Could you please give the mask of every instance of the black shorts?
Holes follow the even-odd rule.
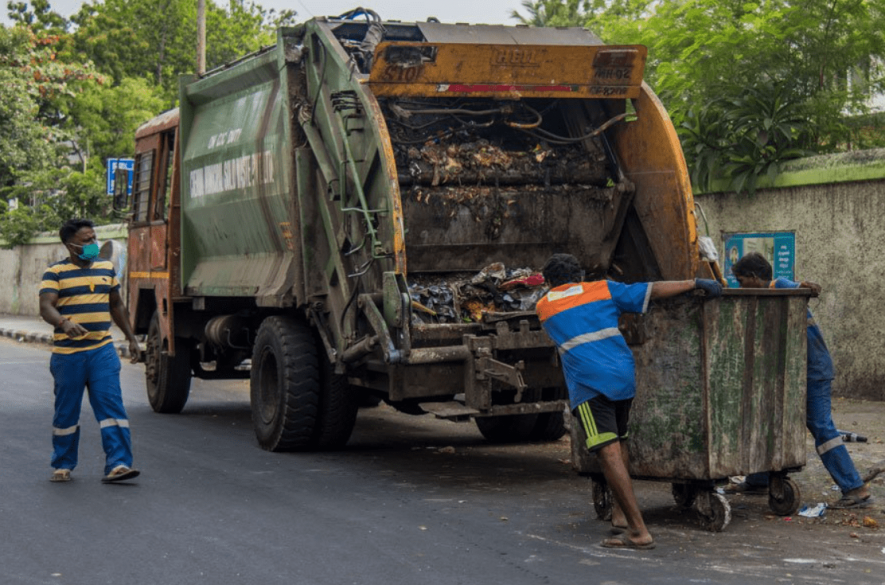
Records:
[[[597,395],[592,399],[579,405],[574,411],[586,434],[586,445],[589,451],[593,452],[604,446],[619,440],[624,442],[628,437],[628,422],[632,399],[612,401],[603,395]]]

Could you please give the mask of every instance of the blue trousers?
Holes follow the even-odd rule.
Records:
[[[856,469],[841,436],[832,420],[831,403],[831,380],[807,380],[807,404],[806,425],[814,438],[817,451],[826,469],[844,494],[863,485],[863,482]],[[749,485],[768,485],[768,473],[756,473],[748,476],[746,480]]]
[[[118,465],[132,466],[132,453],[129,423],[123,404],[120,382],[121,364],[113,344],[109,343],[97,349],[68,354],[53,353],[50,362],[50,370],[54,378],[55,409],[53,421],[53,452],[51,462],[52,468],[73,470],[77,466],[80,431],[79,421],[84,390],[88,387],[89,402],[100,427],[102,444],[106,455],[105,475]]]

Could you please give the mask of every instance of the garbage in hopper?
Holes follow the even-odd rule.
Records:
[[[421,277],[420,281],[411,283],[409,289],[413,309],[413,323],[435,323],[480,322],[486,313],[503,312],[532,311],[538,301],[547,290],[543,276],[538,272],[529,268],[506,269],[502,262],[491,264],[472,276],[448,276],[444,278]]]

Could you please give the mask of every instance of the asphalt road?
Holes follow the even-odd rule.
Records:
[[[505,584],[810,583],[885,584],[885,539],[880,531],[845,525],[789,522],[769,517],[762,502],[737,498],[733,524],[722,533],[706,533],[692,516],[675,508],[666,483],[639,482],[636,490],[659,547],[651,551],[610,551],[597,546],[609,528],[591,510],[588,480],[575,476],[568,464],[568,439],[547,445],[495,446],[486,444],[473,426],[399,414],[384,406],[362,410],[348,449],[335,453],[270,454],[257,447],[251,428],[246,382],[195,382],[191,400],[182,415],[154,415],[143,393],[143,366],[123,363],[123,390],[132,426],[136,465],[144,474],[131,484],[100,484],[103,462],[96,424],[87,403],[82,416],[81,461],[70,484],[50,484],[51,379],[46,348],[0,339],[0,584],[280,584],[313,585],[380,584],[398,585]],[[869,512],[885,522],[879,509]]]

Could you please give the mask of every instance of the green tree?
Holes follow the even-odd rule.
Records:
[[[166,90],[170,103],[174,98],[176,81],[171,72],[186,69],[193,61],[181,50],[186,38],[193,39],[189,26],[195,19],[195,3],[184,0],[107,0],[103,2],[85,2],[78,13],[71,18],[78,28],[72,36],[70,50],[76,58],[93,61],[98,70],[111,77],[112,85],[118,85],[126,78],[142,78]]]
[[[72,38],[72,51],[77,59],[93,61],[98,70],[112,77],[114,86],[120,84],[124,78],[143,78],[160,87],[170,107],[177,97],[179,75],[196,71],[196,3],[192,0],[104,0],[104,2],[86,2],[72,20],[78,27]],[[254,3],[231,2],[228,9],[218,7],[212,0],[207,0],[207,67],[211,69],[275,41],[273,30],[274,24],[289,24],[295,13],[287,10],[279,15]]]
[[[732,174],[735,187],[752,190],[755,182],[747,177],[748,168],[759,175],[776,173],[781,161],[812,151],[831,151],[843,148],[853,140],[845,114],[864,113],[869,92],[882,89],[882,79],[871,64],[885,57],[885,4],[880,0],[809,0],[799,3],[782,0],[674,0],[653,3],[624,0],[592,12],[587,25],[609,43],[640,43],[650,48],[646,77],[667,106],[676,126],[682,132],[686,154],[693,170],[693,180],[703,184],[720,169]],[[742,108],[752,103],[756,115],[741,115]]]
[[[19,207],[11,210],[6,201],[0,201],[0,244],[5,248],[9,249],[27,242],[40,230],[40,223],[34,210],[29,207]]]
[[[89,216],[100,222],[109,218],[108,199],[104,192],[104,159],[133,154],[135,129],[146,120],[175,104],[179,74],[194,72],[196,59],[196,3],[191,0],[108,0],[87,2],[70,22],[52,10],[49,0],[9,1],[6,6],[14,24],[12,28],[0,27],[0,233],[8,243],[23,243],[37,230],[55,228],[60,221],[74,215]],[[234,0],[224,8],[207,1],[207,64],[210,69],[275,42],[275,26],[294,24],[295,11],[274,12],[254,3]]]
[[[526,25],[540,27],[575,26],[582,26],[588,19],[587,9],[590,4],[589,0],[523,0],[522,5],[529,15],[524,16],[517,10],[511,11],[510,17]]]
[[[14,184],[17,169],[40,166],[52,160],[54,154],[46,138],[46,130],[37,117],[39,106],[32,91],[33,83],[22,66],[27,54],[29,35],[26,29],[17,27],[12,29],[0,28],[0,188]]]
[[[7,202],[0,202],[0,236],[7,247],[23,244],[30,240],[38,231],[54,231],[65,221],[73,217],[90,217],[98,224],[110,223],[110,201],[104,190],[104,173],[102,167],[96,166],[82,172],[59,167],[27,172],[14,186],[5,189],[7,197],[18,202],[17,209],[11,209]]]
[[[157,90],[147,80],[136,78],[125,78],[117,86],[93,85],[66,102],[65,108],[68,131],[74,140],[75,153],[84,165],[88,159],[93,158],[91,165],[102,164],[107,158],[130,157],[134,155],[134,136],[138,127],[163,109],[164,101]]]
[[[253,2],[231,1],[228,11],[207,1],[207,21],[206,60],[208,69],[239,58],[264,46],[276,43],[276,29],[280,26],[290,26],[294,24],[296,14],[294,10],[285,10],[279,13],[273,10],[267,10]]]
[[[48,0],[30,0],[30,8],[28,2],[9,0],[7,4],[7,14],[12,22],[29,27],[33,30],[40,30],[57,34],[66,32],[68,28],[68,21],[52,9]]]
[[[0,202],[0,229],[5,241],[12,244],[24,242],[37,230],[57,225],[60,212],[70,209],[92,209],[102,190],[93,188],[99,168],[76,174],[69,167],[68,156],[74,144],[68,105],[89,88],[98,87],[102,79],[89,64],[66,62],[59,58],[58,48],[63,44],[64,36],[19,23],[11,28],[0,27]]]
[[[72,98],[86,86],[102,81],[90,64],[63,62],[57,58],[57,48],[60,42],[59,35],[36,33],[24,25],[11,28],[0,28],[0,187],[11,185],[21,173],[59,164],[69,138],[65,130],[65,118],[62,106],[64,100]]]

